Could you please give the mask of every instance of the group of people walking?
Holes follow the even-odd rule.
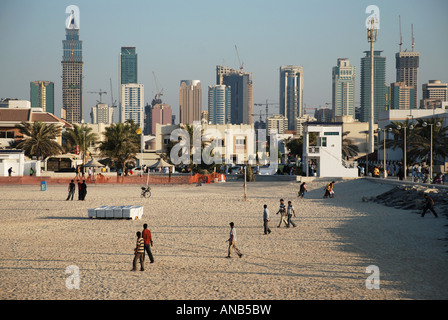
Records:
[[[78,200],[85,200],[85,197],[87,193],[87,186],[85,180],[83,180],[82,184],[80,180],[79,179],[77,183],[78,185]],[[66,201],[71,200],[73,200],[76,189],[76,186],[74,180],[71,180],[68,187],[68,195]]]
[[[295,211],[291,201],[288,201],[288,206],[285,206],[284,199],[280,199],[280,204],[279,209],[276,213],[276,214],[280,214],[280,219],[279,223],[277,227],[280,228],[283,222],[288,229],[292,224],[292,227],[296,227],[296,224],[293,222],[292,217],[296,217]],[[271,233],[271,229],[269,228],[270,216],[270,212],[265,203],[264,206],[263,216],[264,228],[264,234],[269,234]]]

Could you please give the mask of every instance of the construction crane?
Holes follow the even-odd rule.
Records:
[[[235,44],[235,48],[238,59],[240,66],[240,70],[243,70],[244,68],[244,62],[241,62],[237,46]]]
[[[266,124],[267,122],[268,115],[272,115],[273,114],[269,114],[269,105],[280,105],[277,103],[268,103],[268,100],[265,100],[267,101],[263,104],[259,103],[255,103],[254,106],[265,106],[266,108],[266,113],[265,111],[266,117]]]
[[[116,99],[114,102],[113,96],[112,85],[112,80],[110,77],[110,86],[111,92],[110,90],[111,94],[111,107],[115,108],[117,107],[116,103],[117,103]]]
[[[159,104],[162,103],[161,98],[161,97],[163,94],[163,87],[161,91],[159,91],[159,88],[157,80],[155,73],[156,72],[152,72],[153,74],[154,79],[157,92],[155,97],[153,101],[155,104]]]
[[[411,28],[412,40],[412,52],[414,52],[415,41],[413,29],[413,24],[411,24]]]
[[[102,103],[102,96],[103,94],[107,94],[107,92],[105,92],[100,89],[100,91],[98,92],[87,92],[90,93],[95,94],[99,94],[100,98],[99,104],[100,103]],[[98,100],[97,101],[98,103]]]

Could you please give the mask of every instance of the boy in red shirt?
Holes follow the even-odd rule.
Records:
[[[144,247],[149,257],[150,261],[150,263],[154,263],[154,259],[150,249],[151,246],[153,246],[153,243],[150,230],[148,229],[147,228],[147,224],[144,224],[143,226],[144,230],[143,228],[142,236],[144,240]],[[145,255],[143,255],[143,260],[145,259]]]

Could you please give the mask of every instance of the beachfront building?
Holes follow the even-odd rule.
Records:
[[[247,161],[255,161],[256,157],[255,134],[254,125],[238,125],[224,124],[226,125],[201,124],[201,122],[196,122],[193,126],[199,133],[199,137],[203,133],[201,140],[204,142],[206,149],[212,142],[215,147],[212,153],[220,158],[222,163],[234,163],[241,164]],[[149,152],[162,153],[168,152],[172,133],[176,134],[176,129],[182,129],[183,125],[161,125],[157,124],[156,129],[155,141],[150,145]]]
[[[304,124],[303,153],[302,164],[303,162],[303,170],[307,176],[315,176],[323,178],[336,178],[340,177],[347,178],[353,178],[358,177],[358,170],[356,162],[350,162],[342,159],[342,123],[336,123],[310,122]]]
[[[55,124],[63,129],[72,127],[69,123],[48,112],[44,112],[39,108],[31,108],[31,103],[25,100],[9,99],[0,100],[0,148],[7,148],[14,142],[23,139],[23,136],[20,131],[16,126],[23,122],[42,122],[46,124]],[[58,144],[62,144],[62,139],[60,135],[57,139]]]

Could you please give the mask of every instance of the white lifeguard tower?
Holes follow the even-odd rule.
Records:
[[[303,147],[303,169],[306,173],[306,177],[313,176],[323,178],[354,178],[358,177],[358,166],[356,161],[347,161],[342,158],[342,123],[312,122],[308,122],[304,124]]]

